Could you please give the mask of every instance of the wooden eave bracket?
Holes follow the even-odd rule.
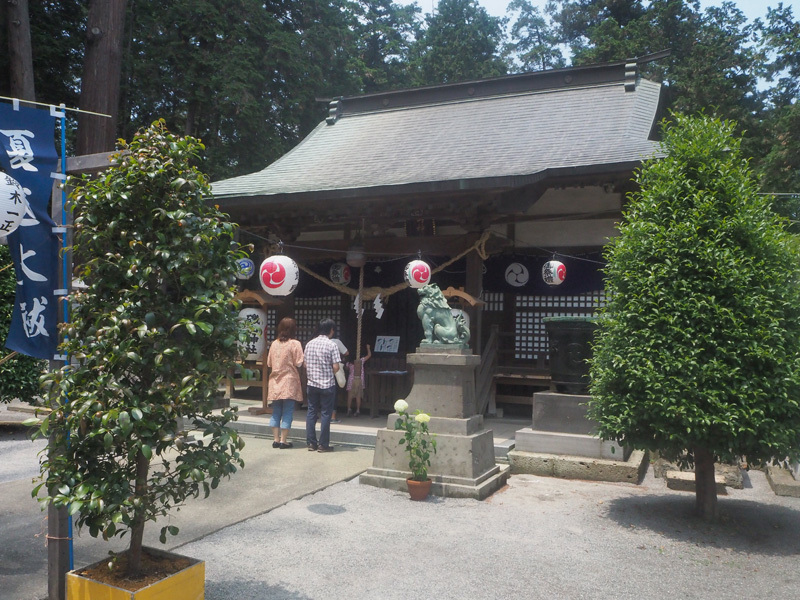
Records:
[[[235,299],[239,301],[243,304],[259,304],[264,311],[269,307],[274,307],[282,305],[283,301],[271,296],[265,292],[261,291],[248,290],[244,290],[237,293]]]
[[[457,298],[458,300],[466,303],[473,307],[478,306],[484,306],[485,302],[467,293],[461,289],[457,289],[451,286],[442,291],[443,296],[449,299],[452,298]]]

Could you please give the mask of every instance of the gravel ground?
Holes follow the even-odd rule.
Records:
[[[512,475],[508,486],[484,502],[434,497],[423,503],[411,502],[404,493],[361,485],[355,480],[343,482],[186,545],[176,551],[206,560],[206,600],[251,599],[401,599],[429,597],[443,599],[512,598],[627,599],[698,598],[796,599],[800,593],[800,499],[775,497],[761,471],[747,474],[745,488],[720,497],[721,522],[709,525],[691,516],[695,494],[669,490],[649,473],[641,486],[561,480],[527,475]]]

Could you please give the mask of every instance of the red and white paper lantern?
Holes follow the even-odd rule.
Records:
[[[349,266],[345,263],[337,262],[330,266],[329,275],[331,281],[336,284],[348,285],[351,280],[351,271]]]
[[[10,176],[4,173],[0,173],[0,237],[7,236],[18,228],[25,214],[27,206],[26,194],[21,184]]]
[[[259,271],[259,280],[263,289],[269,294],[275,296],[285,296],[291,294],[297,287],[299,280],[299,269],[296,263],[290,257],[283,255],[275,255],[267,258],[262,262]]]
[[[404,278],[412,288],[421,288],[430,283],[431,275],[431,268],[427,263],[421,260],[413,260],[406,265],[404,273]]]
[[[557,286],[564,282],[566,275],[566,268],[564,264],[556,260],[552,260],[545,263],[542,268],[542,277],[544,282],[552,286]]]

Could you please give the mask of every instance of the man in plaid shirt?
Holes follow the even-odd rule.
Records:
[[[331,340],[335,333],[335,322],[330,319],[325,319],[320,322],[317,337],[308,342],[305,348],[305,362],[307,373],[308,410],[306,422],[307,447],[309,451],[328,452],[334,451],[330,444],[330,424],[336,397],[336,385],[334,373],[338,371],[341,358],[337,345]],[[320,435],[318,444],[316,434],[316,422],[320,419]]]

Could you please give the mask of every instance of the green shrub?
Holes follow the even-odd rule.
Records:
[[[17,399],[32,403],[36,402],[39,391],[39,378],[47,363],[41,360],[18,354],[0,365],[0,402],[7,403]],[[15,298],[16,278],[8,246],[0,246],[0,345],[4,344],[9,332]],[[0,353],[0,359],[7,356],[11,352],[4,348]]]
[[[632,194],[619,235],[607,247],[606,285],[610,300],[602,315],[591,368],[591,414],[599,423],[600,436],[632,447],[654,450],[696,468],[697,508],[704,517],[713,518],[717,510],[713,468],[714,460],[730,461],[745,455],[751,464],[800,455],[800,256],[797,239],[786,231],[786,222],[770,210],[770,198],[758,195],[758,186],[740,152],[740,141],[733,136],[733,125],[706,117],[675,116],[665,128],[662,148],[668,157],[648,162],[636,176],[641,190]]]
[[[193,166],[203,147],[197,140],[170,135],[159,120],[122,147],[113,165],[96,179],[74,180],[75,250],[80,266],[75,270],[88,287],[72,295],[72,318],[62,347],[76,362],[46,377],[47,391],[56,408],[40,429],[41,435],[53,434],[41,470],[47,481],[33,492],[44,491],[43,502],[66,507],[92,535],[105,538],[131,533],[127,572],[137,574],[140,564],[144,524],[166,514],[189,497],[207,494],[243,463],[238,453],[243,444],[236,431],[226,426],[235,416],[235,411],[211,412],[220,381],[238,356],[241,334],[236,312],[233,283],[238,253],[233,226],[218,209],[205,203],[210,194],[206,177]],[[180,428],[183,420],[203,435],[202,441],[187,444]],[[170,524],[161,530],[162,542],[178,528]],[[67,405],[57,404],[62,397],[70,399]]]

